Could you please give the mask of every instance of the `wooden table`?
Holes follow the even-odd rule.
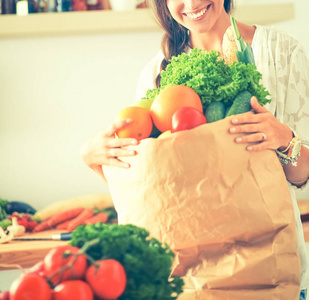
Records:
[[[17,269],[18,265],[24,268],[28,268],[32,266],[43,258],[47,254],[49,250],[55,247],[67,244],[69,241],[60,241],[54,240],[48,241],[11,241],[8,243],[0,244],[0,271],[13,269]],[[50,238],[54,234],[60,233],[65,231],[53,230],[29,234],[23,235],[22,238]],[[7,267],[2,266],[1,264],[12,265]]]
[[[0,244],[0,266],[0,271],[4,270],[17,269],[18,265],[24,268],[29,268],[42,259],[43,259],[50,249],[58,246],[67,244],[67,241],[12,241],[5,244]],[[29,237],[30,238],[48,238],[55,234],[60,233],[65,231],[53,230],[24,235],[23,238]],[[309,221],[303,223],[305,238],[306,242],[309,243]],[[5,267],[1,266],[1,264],[12,265],[9,267]]]

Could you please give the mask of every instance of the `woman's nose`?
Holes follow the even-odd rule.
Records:
[[[190,10],[194,10],[198,8],[198,2],[200,1],[194,0],[182,0],[184,1],[184,5],[186,9]]]

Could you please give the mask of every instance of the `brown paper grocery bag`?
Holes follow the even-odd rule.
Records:
[[[230,117],[217,122],[203,125],[192,130],[179,132],[162,139],[145,139],[137,146],[132,146],[139,154],[135,156],[121,158],[132,165],[128,170],[109,166],[103,168],[118,215],[120,224],[133,224],[148,229],[151,235],[168,244],[176,252],[173,274],[183,276],[185,283],[184,293],[178,299],[185,300],[293,300],[299,299],[300,271],[295,222],[292,202],[283,170],[274,152],[270,150],[252,153],[246,151],[245,146],[234,143],[235,136],[228,133]]]

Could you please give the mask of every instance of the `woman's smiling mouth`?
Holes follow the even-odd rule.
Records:
[[[195,20],[201,17],[206,13],[210,6],[210,4],[205,8],[204,8],[199,11],[194,13],[192,12],[185,13],[185,14],[189,19],[194,20]]]

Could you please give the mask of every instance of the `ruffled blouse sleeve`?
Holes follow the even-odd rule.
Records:
[[[304,49],[301,45],[298,45],[296,49],[293,52],[291,56],[290,70],[289,71],[287,84],[286,105],[284,115],[284,122],[296,130],[300,136],[305,145],[309,146],[309,64]]]
[[[258,70],[262,73],[263,77],[262,81],[270,93],[272,101],[267,107],[276,117],[279,121],[287,125],[296,130],[306,147],[309,147],[309,63],[303,46],[296,40],[285,33],[272,28],[262,27],[257,27],[256,34],[253,44],[253,48],[256,60]],[[309,179],[306,184],[301,187],[301,191],[307,189],[309,185]]]
[[[286,123],[297,131],[301,138],[304,146],[309,147],[309,64],[303,47],[299,45],[295,50],[292,55],[291,59],[291,63],[288,86],[287,87],[287,97],[286,110],[285,115]],[[292,185],[293,189],[304,191],[309,188],[309,179],[305,184],[299,188],[295,187],[297,186]]]
[[[139,77],[136,92],[136,101],[137,101],[146,96],[146,92],[150,89],[152,89],[156,88],[156,84],[155,83],[157,75],[160,73],[160,68],[161,62],[164,58],[163,54],[160,50],[153,59],[147,64],[146,65],[141,72]]]

